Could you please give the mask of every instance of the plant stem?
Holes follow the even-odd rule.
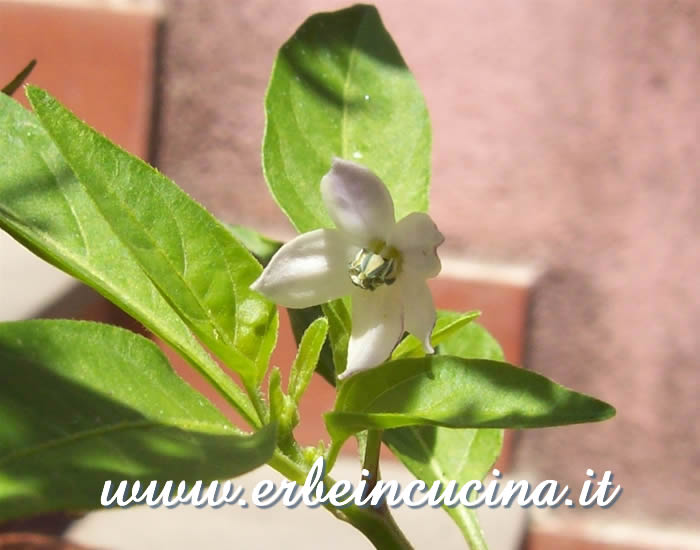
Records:
[[[379,478],[379,460],[380,456],[383,430],[369,429],[367,435],[362,468],[369,471],[369,475],[366,487],[366,494],[370,493],[375,486]]]
[[[413,550],[413,547],[395,522],[390,514],[381,513],[380,510],[386,510],[388,513],[388,509],[383,507],[381,509],[361,508],[354,505],[343,509],[344,519],[363,533],[374,545],[378,550]]]
[[[464,507],[462,517],[463,521],[457,522],[463,535],[467,541],[471,550],[488,550],[488,546],[484,537],[483,531],[476,516],[475,511]]]
[[[352,525],[366,536],[376,548],[383,550],[413,550],[412,546],[395,522],[385,507],[376,509],[369,507],[360,507],[355,504],[350,504],[340,509],[327,502],[322,505],[337,518]],[[279,451],[276,451],[268,464],[286,477],[300,485],[304,485],[308,473],[300,465],[296,464]],[[336,483],[332,477],[326,475],[323,480],[324,487],[330,487]]]
[[[364,449],[363,466],[369,473],[364,497],[370,494],[377,484],[380,478],[379,462],[382,442],[383,430],[375,429],[371,429],[367,431]],[[410,545],[395,521],[390,510],[384,501],[379,507],[366,509],[368,511],[381,518],[384,524],[388,526],[394,533],[398,540],[402,540],[404,545]]]

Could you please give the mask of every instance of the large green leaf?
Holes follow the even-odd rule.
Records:
[[[613,407],[592,397],[570,390],[538,374],[501,362],[483,359],[465,359],[449,356],[432,356],[423,358],[395,360],[369,371],[357,374],[345,382],[339,390],[334,411],[325,415],[326,425],[336,445],[354,433],[366,429],[385,429],[416,425],[433,425],[454,428],[530,428],[555,426],[604,420],[614,415],[615,411]]]
[[[500,453],[503,440],[503,429],[455,429],[431,425],[427,426],[412,426],[384,431],[383,438],[392,451],[411,472],[429,486],[439,480],[445,487],[452,479],[462,486],[471,480],[480,480],[485,477]],[[437,324],[452,332],[438,349],[438,353],[458,356],[498,360],[503,360],[503,353],[497,341],[481,326],[476,323],[465,324],[459,321],[465,317],[457,313],[440,311]],[[442,507],[456,523],[473,549],[478,550],[486,548],[480,526],[473,510],[462,506],[454,507]]]
[[[263,150],[264,173],[272,193],[282,209],[300,232],[332,225],[321,200],[319,184],[335,156],[362,163],[374,171],[387,185],[394,199],[398,219],[411,212],[427,210],[430,172],[430,122],[422,94],[374,7],[357,5],[337,12],[317,14],[309,18],[280,50],[276,59],[266,97],[266,123]]]
[[[117,235],[73,173],[35,116],[9,97],[0,94],[0,173],[0,227],[40,257],[91,286],[173,346],[209,379],[249,421],[255,420],[255,413],[242,390],[219,367],[199,344],[143,271],[127,246]]]
[[[208,481],[236,476],[265,463],[274,451],[274,426],[251,436],[244,436],[226,420],[220,412],[176,375],[159,349],[147,339],[116,327],[87,322],[42,320],[0,324],[0,464],[0,519],[64,509],[100,508],[100,495],[105,481],[140,480],[143,485],[154,480]]]
[[[260,265],[223,225],[172,182],[149,165],[118,147],[82,122],[46,92],[38,88],[28,86],[28,97],[40,121],[118,239],[124,243],[160,292],[194,332],[230,367],[237,371],[250,386],[258,386],[264,374],[270,353],[269,339],[262,339],[271,327],[274,331],[276,308],[261,295],[248,288],[261,273]]]

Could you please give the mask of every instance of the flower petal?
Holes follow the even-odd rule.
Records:
[[[436,312],[431,292],[424,279],[417,276],[404,277],[401,282],[401,290],[403,298],[405,330],[411,333],[421,342],[426,353],[435,353],[430,341],[436,318]]]
[[[379,178],[364,166],[334,157],[331,169],[321,180],[321,193],[329,214],[338,229],[354,237],[357,244],[363,246],[376,239],[386,241],[395,222],[393,202],[387,188]]]
[[[393,349],[403,334],[403,307],[400,289],[395,285],[389,286],[385,285],[373,291],[357,289],[352,295],[352,332],[349,343],[347,368],[338,378],[344,379],[354,374],[377,366],[389,358]]]
[[[287,243],[279,249],[258,279],[251,285],[251,289],[260,292],[272,301],[285,307],[296,308],[304,308],[323,303],[350,293],[353,287],[348,274],[348,264],[356,248],[349,244],[341,233],[332,229],[321,229],[300,235]]]
[[[388,243],[400,251],[402,258],[402,266],[406,271],[420,276],[424,279],[437,276],[442,268],[436,249],[444,242],[444,237],[437,228],[430,216],[424,213],[416,212],[410,214],[403,218],[394,226]]]

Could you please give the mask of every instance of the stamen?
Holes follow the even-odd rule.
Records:
[[[394,247],[387,247],[385,243],[378,241],[370,243],[370,248],[364,248],[360,249],[353,260],[349,264],[349,275],[352,283],[362,289],[372,291],[384,284],[390,285],[394,283],[399,272],[400,264],[400,255]]]

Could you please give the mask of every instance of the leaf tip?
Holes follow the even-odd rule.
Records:
[[[603,401],[600,401],[601,406],[602,404],[601,411],[600,420],[607,420],[612,418],[616,416],[617,412],[615,407]]]
[[[39,87],[28,83],[25,87],[25,94],[33,108],[35,108],[36,104],[40,102],[45,100],[48,95],[46,91]]]

